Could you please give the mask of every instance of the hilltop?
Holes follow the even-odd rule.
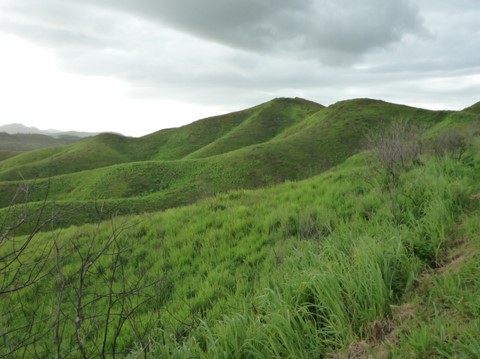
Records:
[[[475,357],[480,353],[478,312],[480,249],[480,125],[476,111],[430,111],[369,99],[345,100],[327,107],[304,100],[283,98],[230,114],[204,119],[180,128],[163,130],[137,139],[106,133],[65,146],[21,153],[0,152],[0,305],[1,357],[73,357],[230,358]]]
[[[179,128],[162,130],[140,138],[132,138],[114,134],[101,134],[67,146],[27,152],[0,161],[0,190],[5,194],[0,201],[2,207],[9,206],[17,187],[27,179],[33,180],[36,188],[29,193],[30,202],[41,201],[48,187],[48,199],[55,200],[58,206],[67,206],[74,215],[57,220],[57,225],[79,224],[94,219],[96,203],[101,201],[106,212],[125,214],[159,210],[192,203],[202,198],[234,189],[269,186],[288,180],[301,180],[326,171],[364,149],[367,134],[380,132],[394,122],[407,118],[426,129],[426,138],[446,133],[453,126],[468,132],[477,117],[472,112],[431,111],[369,99],[359,99],[342,101],[327,107],[302,99],[279,98],[245,110],[201,120]]]
[[[464,109],[463,111],[472,112],[478,114],[480,114],[480,101],[473,105]]]
[[[180,160],[189,155],[200,157],[206,157],[195,153],[210,145],[209,151],[218,154],[224,153],[247,146],[264,142],[270,139],[288,127],[319,111],[323,106],[300,99],[277,99],[246,110],[204,119],[182,127],[162,130],[139,138],[125,137],[117,134],[107,133],[86,139],[74,145],[50,150],[27,153],[0,165],[0,172],[9,171],[21,171],[26,178],[37,178],[46,176],[41,172],[40,167],[52,169],[48,176],[75,172],[82,170],[98,168],[121,163],[152,160]],[[1,179],[15,179],[15,175],[6,178],[0,174]]]

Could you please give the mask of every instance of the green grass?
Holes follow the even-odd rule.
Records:
[[[480,114],[480,102],[478,102],[473,105],[464,109],[463,111],[471,112],[477,114],[477,115]]]
[[[243,156],[257,152],[272,152],[293,150],[303,157],[298,159],[308,165],[311,161],[304,161],[312,156],[316,158],[325,156],[325,164],[340,163],[330,152],[339,153],[337,157],[342,160],[352,153],[364,139],[365,132],[373,127],[380,127],[400,115],[419,121],[429,123],[438,122],[445,114],[421,110],[370,100],[352,100],[338,103],[326,109],[316,104],[299,99],[278,99],[244,111],[199,121],[177,129],[164,130],[138,139],[111,134],[103,134],[62,149],[51,149],[47,151],[36,151],[15,157],[0,163],[0,180],[15,180],[21,178],[41,178],[135,161],[154,160],[179,160],[185,157],[196,158],[228,153],[235,150],[243,151]],[[337,148],[338,142],[346,148]],[[353,141],[350,145],[346,141]]]
[[[480,215],[478,199],[472,199],[471,208],[460,225],[453,230],[449,237],[448,249],[443,256],[441,265],[434,269],[425,270],[417,281],[415,289],[405,295],[400,305],[393,307],[392,315],[388,317],[388,330],[379,338],[368,338],[369,342],[361,347],[363,356],[401,358],[475,358],[480,355],[480,342],[477,337],[480,332],[480,308],[478,300],[480,293],[480,281],[478,275],[480,268]]]
[[[67,147],[53,149],[49,151],[35,151],[0,163],[0,179],[7,180],[13,180],[18,179],[20,174],[25,178],[40,178],[98,168],[121,163],[150,160],[178,160],[206,146],[233,131],[240,126],[244,137],[240,142],[244,146],[264,141],[290,123],[301,120],[303,116],[307,116],[321,109],[320,105],[299,99],[278,99],[246,110],[201,120],[179,128],[163,130],[140,138],[131,138],[113,134],[103,134],[89,138]],[[225,153],[238,147],[229,147],[228,142],[221,150],[217,149],[215,153]],[[262,132],[265,127],[256,125],[262,121],[269,124],[270,134]],[[282,117],[282,121],[274,121],[277,117]],[[253,133],[257,134],[250,137]]]
[[[314,112],[317,105],[283,98],[227,117],[227,124],[203,144],[195,141],[193,127],[162,131],[136,153],[130,153],[123,136],[105,134],[67,148],[29,152],[0,162],[4,169],[15,163],[24,169],[56,156],[63,169],[75,172],[35,181],[34,191],[19,193],[17,206],[7,207],[20,182],[8,181],[0,183],[2,194],[0,265],[0,356],[32,357],[81,357],[80,337],[88,357],[101,356],[115,349],[119,356],[186,358],[316,358],[345,353],[356,343],[366,343],[365,352],[390,353],[395,357],[475,357],[478,352],[478,304],[478,220],[480,184],[480,142],[475,114],[425,111],[373,100],[350,100]],[[366,132],[382,130],[402,116],[425,125],[425,140],[432,141],[452,129],[472,135],[461,157],[452,149],[439,153],[426,148],[422,156],[400,172],[395,182],[389,182],[370,152],[361,152]],[[465,238],[466,260],[447,271],[452,250],[460,249]],[[141,161],[133,156],[182,156],[196,153],[199,158]],[[82,171],[95,151],[106,151],[94,166],[104,161],[106,165]],[[3,238],[8,223],[21,217],[27,209],[27,221]],[[418,318],[400,318],[395,312],[409,302]],[[396,339],[385,347],[378,342],[390,334],[385,324],[397,326]],[[28,239],[40,211],[40,222],[47,221],[41,231]],[[275,122],[268,119],[277,111],[290,114]],[[25,207],[20,203],[27,192],[30,203]],[[28,244],[18,258],[11,254]],[[250,137],[259,128],[267,133]],[[201,157],[200,148],[213,155]],[[229,135],[233,141],[219,141]],[[211,126],[221,118],[211,118]],[[153,146],[158,138],[166,140]]]
[[[9,158],[19,154],[20,152],[15,151],[1,150],[0,151],[0,161],[2,161]]]
[[[95,226],[72,227],[57,232],[64,256],[60,263],[67,280],[62,307],[63,352],[76,356],[79,352],[73,335],[75,319],[74,304],[80,259],[73,246],[81,248],[93,239],[97,250],[112,233],[112,228],[119,228],[118,242],[124,252],[123,273],[131,284],[140,279],[145,282],[160,280],[143,294],[153,295],[136,314],[136,321],[125,324],[117,349],[121,351],[135,351],[135,345],[146,345],[148,336],[151,357],[254,358],[302,358],[321,357],[333,349],[340,349],[359,338],[366,339],[370,336],[370,323],[390,316],[392,304],[398,304],[403,295],[414,288],[414,278],[426,267],[439,263],[448,244],[448,236],[456,223],[462,219],[471,205],[469,198],[479,190],[479,155],[471,163],[448,158],[425,158],[423,164],[402,175],[396,188],[388,191],[370,183],[381,182],[380,174],[372,175],[369,155],[363,154],[351,158],[335,169],[309,180],[287,183],[267,189],[224,193],[194,205],[154,214],[121,218]],[[28,348],[27,353],[38,352],[41,357],[54,355],[51,311],[55,304],[55,281],[45,280],[2,301],[3,329],[19,327],[37,310],[36,315],[46,319],[35,324],[33,331],[41,342]],[[102,338],[107,296],[84,307],[86,322],[82,334],[91,340],[88,347],[89,354],[96,353],[95,338]],[[108,290],[102,278],[108,279],[112,259],[109,255],[101,257],[88,274],[87,301]],[[51,241],[52,234],[44,233],[36,237],[37,252]],[[143,340],[134,331],[148,334]],[[12,334],[9,344],[19,338]],[[33,301],[41,293],[41,301]]]
[[[178,129],[166,130],[138,139],[129,139],[110,133],[91,138],[67,148],[29,152],[0,162],[0,177],[11,179],[18,176],[18,170],[26,178],[34,175],[51,179],[37,179],[30,200],[43,200],[44,189],[49,186],[49,199],[79,208],[78,215],[70,216],[71,221],[59,221],[58,225],[78,224],[93,217],[95,212],[88,214],[85,208],[93,208],[95,202],[106,201],[109,208],[115,208],[121,214],[146,212],[188,204],[217,193],[242,188],[255,188],[272,185],[288,180],[300,180],[322,172],[340,163],[364,148],[366,133],[383,129],[393,122],[405,116],[429,128],[430,138],[454,127],[470,131],[474,115],[464,115],[460,121],[450,113],[428,111],[366,99],[340,102],[327,108],[299,99],[278,99],[245,111],[200,121]],[[23,181],[0,181],[0,207],[9,205],[17,188]],[[185,156],[181,159],[172,160],[138,161],[142,158],[163,158]],[[74,172],[69,174],[53,176],[59,172]],[[102,154],[95,162],[91,159],[97,154]]]
[[[0,151],[17,151],[17,152],[34,150],[49,147],[67,145],[80,140],[80,137],[70,136],[62,136],[58,138],[50,136],[38,134],[9,134],[4,132],[0,132]]]
[[[206,146],[188,155],[186,158],[202,158],[225,153],[252,145],[266,142],[282,133],[289,128],[301,122],[310,116],[321,110],[323,107],[317,104],[300,99],[288,99],[284,98],[271,101],[263,106],[251,116],[227,134]]]

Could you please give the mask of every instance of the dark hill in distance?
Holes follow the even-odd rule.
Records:
[[[57,138],[65,136],[70,136],[74,137],[83,138],[93,136],[100,133],[83,132],[77,131],[61,131],[53,129],[45,130],[41,130],[35,127],[26,126],[22,124],[16,123],[11,124],[3,125],[0,126],[0,132],[4,132],[10,134],[31,134],[44,135],[53,137]]]
[[[71,144],[81,140],[81,138],[67,135],[63,135],[56,137],[40,134],[11,134],[4,132],[0,132],[0,150],[5,151],[10,151],[23,152],[50,147],[54,147]]]
[[[461,122],[465,126],[479,117],[472,112],[432,111],[368,99],[342,101],[327,107],[303,99],[279,98],[246,110],[209,118],[178,128],[162,130],[140,138],[133,138],[112,134],[103,134],[88,138],[68,146],[28,152],[0,161],[0,190],[2,194],[0,206],[7,206],[22,178],[34,180],[37,187],[30,200],[41,200],[48,185],[50,199],[56,201],[56,205],[72,208],[72,214],[66,219],[56,221],[60,225],[87,222],[95,219],[95,204],[102,200],[104,210],[117,214],[147,212],[188,204],[216,193],[242,188],[255,188],[268,186],[288,180],[301,180],[323,172],[341,163],[353,155],[363,150],[367,133],[382,130],[392,122],[407,118],[422,125],[431,133],[441,133]]]
[[[35,127],[28,127],[22,124],[16,124],[0,125],[0,151],[7,151],[22,152],[51,147],[56,147],[74,143],[84,138],[96,135],[99,133],[93,133],[74,131],[40,130]]]
[[[471,112],[473,113],[480,114],[480,101],[473,105],[464,109],[463,111]]]
[[[180,160],[190,155],[196,158],[207,157],[211,154],[222,154],[244,147],[268,141],[286,129],[300,122],[323,108],[321,105],[301,99],[277,99],[246,110],[204,119],[182,127],[162,130],[140,138],[132,138],[110,133],[106,133],[91,137],[69,146],[29,152],[15,157],[10,160],[0,163],[0,180],[18,180],[18,173],[22,173],[23,178],[39,178],[103,167],[116,164],[141,161]]]

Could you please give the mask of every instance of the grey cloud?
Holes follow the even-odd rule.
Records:
[[[115,38],[107,34],[113,34],[114,28],[117,24],[112,17],[111,11],[106,11],[94,6],[80,5],[68,1],[48,0],[43,1],[25,0],[26,1],[0,4],[0,30],[16,34],[27,38],[39,44],[56,48],[77,47],[89,47],[96,48],[107,47]]]
[[[8,5],[7,9],[28,19],[19,22],[11,19],[2,19],[3,28],[17,26],[17,31],[37,41],[50,42],[63,47],[79,45],[85,46],[112,47],[112,42],[118,41],[118,34],[125,34],[124,22],[118,21],[118,17],[135,15],[143,19],[148,19],[159,27],[153,32],[161,32],[165,25],[199,38],[225,45],[231,48],[272,56],[289,56],[293,58],[311,57],[330,65],[350,65],[372,50],[384,47],[397,42],[406,34],[423,35],[427,33],[417,9],[409,0],[384,1],[380,0],[261,0],[109,0],[86,0],[80,3],[70,0],[47,0],[41,1],[25,0]]]
[[[297,52],[301,55],[305,52],[312,52],[332,64],[336,54],[339,60],[349,57],[351,62],[372,49],[384,46],[401,39],[403,35],[410,33],[419,34],[427,33],[417,9],[409,0],[386,1],[382,0],[207,0],[175,0],[170,1],[146,0],[129,1],[125,0],[101,0],[94,3],[114,8],[127,10],[136,14],[190,33],[231,47],[260,52]]]
[[[241,107],[277,96],[304,96],[328,105],[338,99],[369,96],[393,101],[402,102],[402,98],[442,95],[445,102],[465,97],[466,105],[476,96],[466,97],[465,87],[450,96],[443,88],[437,93],[431,89],[420,88],[418,83],[433,76],[453,76],[479,73],[480,51],[471,51],[478,48],[478,37],[473,36],[480,28],[477,24],[479,6],[470,0],[462,0],[467,6],[465,11],[440,0],[440,12],[432,0],[418,8],[408,0],[303,0],[171,0],[82,0],[10,0],[10,6],[0,5],[0,29],[12,32],[46,45],[55,50],[64,69],[72,72],[121,78],[129,83],[134,97],[167,98],[205,104],[218,104]],[[325,66],[325,62],[332,65],[344,64],[344,67]]]

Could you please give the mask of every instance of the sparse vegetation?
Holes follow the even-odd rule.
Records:
[[[458,130],[454,130],[443,134],[437,138],[434,144],[434,151],[437,156],[443,156],[448,154],[460,160],[465,153],[468,145],[471,140],[470,136],[460,134]]]
[[[394,182],[398,180],[399,175],[415,163],[419,161],[419,158],[422,152],[422,145],[421,140],[422,130],[419,124],[408,121],[403,119],[393,122],[386,130],[372,132],[368,136],[369,149],[374,153],[389,180]],[[447,152],[446,142],[438,145]]]

